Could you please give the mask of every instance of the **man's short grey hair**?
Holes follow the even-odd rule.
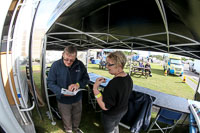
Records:
[[[65,53],[74,54],[74,52],[77,56],[77,48],[75,46],[71,45],[67,46],[66,46],[63,53]]]
[[[123,52],[119,51],[116,51],[111,53],[106,57],[114,61],[116,65],[122,67],[122,69],[123,69],[125,65],[127,60],[126,57]]]

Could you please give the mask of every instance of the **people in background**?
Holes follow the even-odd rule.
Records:
[[[151,63],[153,63],[153,58],[151,58]]]
[[[149,62],[148,62],[144,65],[146,66],[144,67],[149,69],[145,69],[145,72],[149,72],[149,76],[152,77],[151,70],[151,66]]]
[[[144,63],[143,62],[139,62],[139,67],[143,67],[142,68],[144,67]],[[144,72],[144,70],[140,68],[138,68],[139,71],[143,70],[141,71]]]
[[[72,133],[72,129],[75,133],[82,133],[82,132],[79,128],[80,120],[81,122],[82,104],[82,91],[80,91],[74,96],[65,95],[61,94],[61,89],[63,88],[67,89],[71,91],[74,91],[80,88],[84,88],[89,81],[89,77],[86,69],[84,65],[81,61],[76,58],[77,56],[77,48],[71,45],[65,48],[61,59],[54,62],[51,67],[48,76],[47,83],[48,81],[48,86],[52,92],[53,91],[56,95],[57,102],[58,104],[58,108],[61,115],[64,127],[66,133]]]
[[[144,63],[143,62],[139,62],[139,67],[144,67]]]
[[[105,64],[106,66],[106,61],[102,58],[104,57],[102,57],[99,64],[99,68],[101,68],[102,69],[106,67]]]
[[[106,66],[110,74],[115,76],[113,78],[104,89],[105,90],[101,93],[98,89],[99,85],[104,82],[106,81],[103,77],[97,78],[95,83],[93,87],[93,92],[99,105],[103,111],[102,112],[102,122],[104,129],[105,133],[119,133],[119,130],[118,125],[122,117],[124,116],[128,109],[128,103],[129,97],[132,91],[133,86],[133,82],[130,76],[126,73],[125,73],[123,69],[126,63],[126,59],[125,55],[121,52],[119,51],[115,51],[117,52],[110,53],[107,57],[106,62],[107,60]]]

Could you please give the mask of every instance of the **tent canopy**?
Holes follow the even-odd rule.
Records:
[[[49,27],[47,33],[47,50],[62,50],[67,45],[72,44],[77,46],[79,50],[94,49],[128,49],[148,51],[171,53],[190,57],[200,59],[200,13],[200,0],[84,0],[70,1],[66,0],[60,2],[54,11],[49,22]]]

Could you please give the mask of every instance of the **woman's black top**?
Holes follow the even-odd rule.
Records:
[[[133,86],[133,82],[130,76],[127,73],[127,76],[123,77],[116,77],[112,79],[104,89],[103,96],[103,101],[105,104],[105,106],[108,110],[102,112],[108,115],[115,115],[119,114],[124,111],[128,109],[128,103],[129,97],[131,93]]]

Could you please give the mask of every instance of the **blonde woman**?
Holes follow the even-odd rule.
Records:
[[[124,116],[128,109],[128,100],[132,90],[133,86],[133,82],[130,76],[126,73],[125,73],[123,69],[126,63],[126,59],[125,55],[121,52],[119,51],[115,51],[117,52],[110,53],[107,57],[106,62],[107,60],[106,67],[111,75],[114,75],[113,79],[112,79],[104,89],[104,92],[102,93],[99,92],[98,88],[101,83],[105,82],[105,80],[103,77],[97,78],[95,83],[93,87],[93,92],[96,98],[99,105],[103,111],[102,112],[102,123],[104,128],[104,132],[107,133],[119,133],[119,130],[118,125],[122,117]]]

